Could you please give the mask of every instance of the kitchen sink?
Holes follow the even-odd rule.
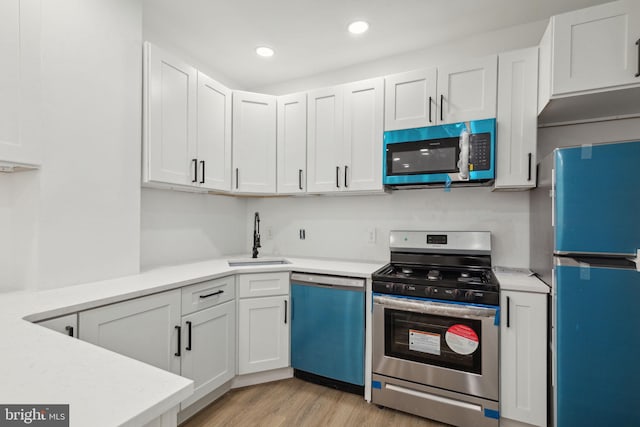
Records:
[[[267,257],[263,258],[251,258],[229,259],[227,264],[231,267],[256,266],[275,265],[279,265],[290,264],[290,261],[283,258],[270,258]]]

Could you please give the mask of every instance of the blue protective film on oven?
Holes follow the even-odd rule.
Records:
[[[500,314],[500,307],[497,307],[496,312],[494,323],[495,326],[499,326],[500,324],[501,317]]]
[[[497,419],[499,419],[500,418],[499,411],[485,408],[484,411],[484,416],[488,418]]]
[[[466,306],[487,308],[497,310],[495,311],[499,313],[500,307],[495,305],[479,304],[475,303],[454,301],[438,299],[425,298],[421,297],[409,296],[390,294],[378,293],[374,292],[372,296],[379,296],[396,298],[403,299],[415,300],[449,304],[456,305]]]
[[[451,190],[451,185],[452,181],[449,175],[447,173],[445,181],[444,190],[446,192],[450,192]]]
[[[375,389],[380,389],[382,388],[381,383],[380,381],[372,381],[372,388]]]

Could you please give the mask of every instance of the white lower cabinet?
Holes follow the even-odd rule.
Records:
[[[544,427],[547,423],[547,294],[515,291],[501,291],[502,318],[501,323],[501,367],[500,406],[501,426],[516,426],[530,425]]]
[[[178,289],[105,306],[79,313],[80,339],[129,357],[177,374],[180,374],[180,350],[179,343],[181,292]]]
[[[246,374],[288,367],[290,363],[289,346],[290,331],[289,326],[289,300],[288,273],[259,273],[238,276],[240,299],[238,305],[238,374]],[[242,296],[255,295],[249,288],[257,283],[270,284],[260,290],[261,297],[246,298]],[[286,279],[286,287],[280,285]]]
[[[235,374],[235,351],[236,347],[235,308],[235,301],[228,302],[203,310],[182,317],[182,348],[181,375],[194,381],[194,393],[181,403],[182,410],[233,378]]]

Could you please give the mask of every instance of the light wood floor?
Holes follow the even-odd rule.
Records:
[[[361,426],[374,427],[391,426],[424,427],[444,427],[446,425],[386,408],[382,409],[365,401],[362,396],[343,392],[297,379],[290,379],[232,390],[182,425],[180,427],[255,426],[281,427],[344,426]]]

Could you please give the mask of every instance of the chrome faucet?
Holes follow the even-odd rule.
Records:
[[[258,250],[261,246],[260,241],[260,233],[259,226],[260,220],[259,213],[255,211],[254,220],[253,245],[253,249],[252,258],[257,258],[258,256]]]

